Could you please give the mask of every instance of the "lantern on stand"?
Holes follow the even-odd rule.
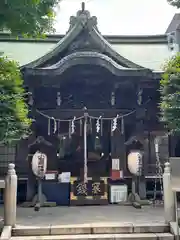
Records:
[[[143,156],[141,152],[136,150],[134,150],[130,152],[127,158],[128,169],[132,175],[132,189],[130,194],[129,195],[129,200],[135,208],[141,208],[141,204],[140,202],[141,200],[138,194],[138,180],[142,173],[142,164]]]
[[[131,173],[135,176],[140,176],[142,172],[142,157],[143,157],[141,153],[139,152],[141,151],[131,151],[128,156],[128,168]]]
[[[47,168],[47,158],[46,154],[42,153],[38,151],[33,155],[32,160],[32,170],[35,176],[37,177],[38,183],[37,201],[35,205],[35,211],[39,211],[40,207],[41,207],[42,199],[42,179],[44,178]]]

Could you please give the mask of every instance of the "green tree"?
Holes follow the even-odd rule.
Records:
[[[0,30],[10,30],[12,34],[17,35],[37,36],[41,36],[45,33],[49,33],[53,31],[53,24],[55,13],[55,8],[60,0],[0,0]]]
[[[175,133],[180,133],[180,54],[178,53],[177,55],[173,57],[165,64],[164,71],[165,71],[162,77],[162,79],[160,83],[160,87],[161,99],[160,106],[162,119],[165,123],[170,132]]]
[[[169,4],[170,3],[173,7],[174,6],[178,8],[180,8],[180,0],[167,0]]]
[[[29,129],[32,121],[28,118],[28,107],[25,101],[25,92],[23,88],[23,82],[19,68],[18,64],[14,61],[8,59],[0,55],[0,143],[5,143],[10,142],[13,140],[17,140],[21,138],[26,134],[29,134]]]
[[[10,142],[15,139],[21,139],[24,135],[29,134],[29,130],[31,125],[31,121],[28,117],[28,107],[25,100],[25,96],[26,94],[23,88],[23,81],[18,64],[15,61],[9,60],[1,54],[0,57],[0,143],[5,142]],[[18,36],[18,35],[22,35],[26,37],[36,37],[40,36],[41,37],[46,33],[54,32],[53,25],[55,14],[55,8],[60,1],[61,0],[0,0],[0,31],[9,30],[11,34]]]

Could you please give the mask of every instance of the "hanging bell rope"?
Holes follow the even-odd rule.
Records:
[[[87,160],[87,116],[88,115],[84,114],[84,118],[85,116],[84,121],[84,183],[87,183],[88,179],[87,180],[88,175]]]

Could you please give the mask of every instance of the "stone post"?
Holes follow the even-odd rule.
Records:
[[[170,162],[166,162],[165,165],[163,177],[163,187],[164,203],[164,207],[165,221],[169,223],[169,222],[173,221],[174,222],[176,218],[175,209],[175,203],[174,194],[172,190],[171,183]]]
[[[14,227],[16,223],[16,217],[17,199],[17,176],[15,170],[15,165],[11,163],[10,165],[9,163],[7,175],[5,179],[5,187],[4,206],[4,225],[6,226],[10,226]]]

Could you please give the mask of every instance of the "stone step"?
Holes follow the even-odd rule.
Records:
[[[88,224],[66,225],[61,225],[53,226],[55,225],[43,226],[16,226],[16,227],[12,229],[12,236],[39,236],[44,235],[42,236],[49,235],[70,235],[91,234],[116,234],[143,233],[166,233],[170,232],[170,228],[168,224],[160,223],[148,223],[141,224],[135,223],[137,224],[129,223],[119,223],[115,222],[117,223],[104,223]]]
[[[91,234],[71,235],[56,235],[46,236],[31,236],[11,237],[11,240],[102,240],[100,239],[105,240],[174,240],[174,236],[172,234],[168,233],[132,233],[130,234]]]

